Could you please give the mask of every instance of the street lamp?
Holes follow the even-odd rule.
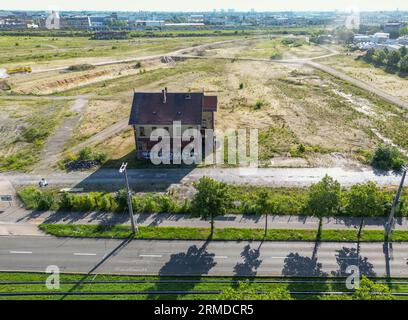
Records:
[[[138,232],[138,229],[135,223],[134,218],[132,205],[131,198],[131,192],[129,186],[128,178],[127,173],[127,163],[122,163],[122,164],[119,170],[119,173],[123,173],[124,174],[126,187],[127,193],[127,199],[128,207],[130,218],[132,230],[132,233],[135,234]]]
[[[393,202],[391,210],[386,226],[385,240],[388,241],[390,235],[392,231],[394,224],[394,217],[397,206],[399,202],[402,191],[403,186],[406,176],[408,170],[408,166],[404,165],[402,168],[402,176],[400,184],[396,195],[393,201]]]

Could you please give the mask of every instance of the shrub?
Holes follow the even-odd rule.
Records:
[[[399,150],[392,146],[384,145],[380,145],[375,151],[374,155],[372,159],[371,163],[374,168],[387,171],[391,169],[397,170],[401,169],[402,166],[405,162]]]
[[[127,208],[127,193],[126,189],[120,189],[116,194],[115,199],[117,203],[118,206],[118,210],[122,211]]]
[[[244,87],[244,84],[242,83],[239,84],[239,88],[241,91]]]
[[[73,207],[73,195],[70,194],[66,192],[64,192],[60,198],[58,202],[58,204],[61,210],[62,209],[67,210],[71,210]]]
[[[159,209],[158,213],[159,212],[168,213],[175,213],[177,210],[177,205],[175,201],[170,196],[164,195],[159,195],[157,198],[157,202]]]
[[[282,58],[282,54],[279,52],[273,52],[270,58],[272,60],[277,60]]]
[[[27,187],[17,192],[19,197],[22,201],[27,209],[36,209],[38,204],[37,199],[38,201],[38,194],[42,192],[41,191],[34,187]]]
[[[141,201],[140,208],[141,212],[148,213],[155,213],[159,212],[159,206],[154,197],[149,195],[142,198]]]
[[[31,209],[46,210],[52,209],[56,207],[55,195],[50,192],[44,192],[34,187],[29,187],[19,190],[18,195],[23,202],[27,209]]]
[[[258,110],[259,109],[265,104],[264,101],[260,100],[257,100],[255,104],[254,109]]]
[[[391,294],[389,287],[385,284],[376,283],[369,279],[365,275],[361,279],[359,288],[356,289],[352,296],[352,300],[393,300],[394,297]]]
[[[93,65],[89,64],[81,64],[77,65],[73,65],[68,67],[67,69],[70,71],[83,71],[90,70],[96,68]]]
[[[49,210],[55,208],[56,202],[55,203],[55,198],[53,194],[46,192],[48,193],[46,193],[41,192],[37,194],[37,200],[36,198],[37,204],[37,209],[40,210]]]
[[[93,152],[91,148],[90,147],[86,147],[82,149],[79,152],[78,156],[78,160],[93,160]]]

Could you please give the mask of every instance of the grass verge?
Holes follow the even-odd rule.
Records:
[[[279,241],[354,241],[372,242],[376,241],[380,242],[384,241],[384,232],[381,230],[362,230],[359,240],[357,230],[322,230],[319,236],[317,229],[269,229],[265,237],[263,229],[223,228],[225,229],[215,229],[212,240],[239,241],[252,241],[256,240]],[[42,231],[48,234],[59,237],[79,237],[102,238],[128,238],[131,234],[131,230],[129,226],[121,225],[112,225],[48,224],[41,224],[39,227]],[[133,237],[137,239],[152,239],[175,240],[205,240],[209,238],[210,234],[210,228],[170,227],[158,227],[140,226],[138,234]],[[408,231],[395,230],[392,239],[394,241],[408,241]]]
[[[307,291],[322,292],[349,291],[346,287],[344,278],[323,277],[315,278],[299,278],[293,279],[285,277],[263,277],[259,278],[233,277],[186,277],[156,276],[144,276],[91,274],[87,275],[81,274],[60,274],[60,288],[52,290],[45,287],[45,282],[49,275],[44,273],[16,272],[0,272],[0,293],[43,293],[44,295],[13,296],[13,297],[0,296],[0,300],[73,300],[86,299],[99,300],[168,300],[185,300],[220,299],[219,295],[214,293],[202,295],[193,292],[206,291],[223,291],[229,288],[234,288],[238,281],[247,281],[251,289],[267,292],[279,289],[291,292],[303,292]],[[374,282],[381,283],[388,282],[389,289],[393,292],[408,292],[407,279],[398,278],[394,279],[373,278]],[[337,300],[350,299],[350,295],[333,296],[329,295],[325,296],[313,295],[292,295],[292,299],[303,300],[335,299]],[[84,292],[93,293],[105,291],[113,293],[109,295],[53,295],[46,293],[59,292]],[[165,291],[185,291],[185,293],[165,294]],[[141,294],[133,294],[129,292],[141,292]],[[406,297],[395,297],[400,300]]]

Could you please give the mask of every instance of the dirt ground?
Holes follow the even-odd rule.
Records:
[[[391,107],[379,103],[371,97],[360,94],[340,82],[314,69],[300,65],[276,63],[272,61],[251,61],[238,59],[247,56],[268,58],[273,50],[283,50],[283,58],[309,58],[327,54],[328,50],[314,45],[288,46],[286,51],[277,39],[249,40],[191,52],[206,59],[187,59],[183,61],[164,63],[159,60],[144,61],[141,68],[134,68],[134,63],[116,64],[79,72],[56,71],[11,77],[7,79],[14,93],[44,95],[53,94],[59,97],[70,96],[74,97],[86,95],[89,102],[87,107],[65,145],[65,150],[70,148],[116,123],[128,118],[134,91],[158,91],[167,86],[169,91],[197,91],[218,96],[218,109],[215,120],[216,129],[223,131],[241,129],[257,129],[259,133],[259,149],[261,165],[279,167],[335,166],[350,167],[361,166],[361,154],[372,149],[382,140],[408,134],[408,127],[402,121],[406,115]],[[364,67],[358,68],[358,62],[348,62],[349,57],[329,58],[325,63],[334,63],[338,58],[340,67],[367,82],[368,76],[383,89],[407,99],[406,81],[393,75],[381,75],[382,70]],[[22,121],[31,116],[18,103],[6,104],[2,101],[0,117],[0,130],[6,134],[1,137],[7,141],[7,155],[14,154],[18,145],[9,142],[18,138]],[[106,153],[110,159],[120,159],[130,154],[134,149],[133,135],[130,129],[115,134],[95,146],[98,151]],[[216,57],[227,57],[232,59],[212,59]],[[36,100],[35,105],[41,105],[42,100]]]

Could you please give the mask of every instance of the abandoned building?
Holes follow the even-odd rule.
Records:
[[[160,92],[154,93],[138,92],[134,92],[133,101],[129,121],[129,125],[133,126],[136,148],[136,154],[138,159],[148,159],[150,156],[150,150],[158,141],[151,141],[150,136],[155,129],[162,128],[168,131],[170,135],[171,149],[173,145],[173,122],[177,121],[181,122],[181,131],[188,129],[197,129],[204,135],[204,129],[214,129],[214,114],[217,110],[217,96],[205,96],[204,93],[170,93],[166,88]],[[181,144],[182,148],[190,142],[184,140]]]

